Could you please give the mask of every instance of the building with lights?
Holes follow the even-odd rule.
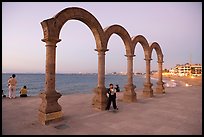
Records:
[[[185,76],[201,76],[202,74],[202,65],[200,64],[191,64],[187,63],[185,64],[178,64],[173,68],[169,70],[170,75]]]

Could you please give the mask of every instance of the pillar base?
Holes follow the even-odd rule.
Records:
[[[39,112],[38,119],[39,117],[39,122],[44,125],[47,125],[51,123],[51,122],[58,121],[62,120],[62,111],[57,111],[59,112],[55,112],[46,114],[42,112]]]
[[[55,91],[53,92],[48,93],[44,92],[43,92],[38,95],[42,98],[42,102],[39,108],[39,117],[40,123],[44,124],[44,125],[48,123],[50,122],[48,121],[53,121],[53,120],[61,118],[62,116],[61,110],[62,110],[61,106],[58,104],[58,100],[61,96],[61,94]]]
[[[107,105],[107,95],[106,97],[107,89],[104,87],[97,87],[94,89],[95,95],[92,100],[92,104],[93,108],[94,108],[101,111],[105,110],[105,109]]]
[[[153,92],[152,85],[154,84],[150,83],[145,83],[144,86],[143,93],[143,97],[153,97]]]
[[[137,96],[135,91],[133,90],[137,87],[135,85],[131,84],[132,85],[127,85],[123,88],[125,88],[125,91],[123,95],[123,102],[131,103],[132,102],[136,102],[137,100]]]
[[[164,85],[164,82],[157,82],[156,93],[160,94],[164,94],[165,93],[165,89],[163,85]]]

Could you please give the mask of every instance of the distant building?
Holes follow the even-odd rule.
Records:
[[[202,65],[200,64],[191,64],[188,63],[184,64],[178,64],[173,68],[170,69],[169,72],[171,75],[184,76],[201,76],[202,74]]]
[[[190,64],[189,63],[185,63],[187,64],[178,65],[175,67],[176,71],[176,73],[180,76],[189,76],[191,72]]]
[[[194,76],[201,76],[202,74],[202,65],[200,64],[192,64],[191,67],[191,75]]]

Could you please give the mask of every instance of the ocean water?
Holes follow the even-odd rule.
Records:
[[[97,86],[97,74],[56,74],[56,90],[62,94],[62,95],[78,93],[93,93],[93,89]],[[28,95],[31,96],[35,96],[39,95],[39,93],[43,91],[44,87],[45,79],[45,74],[16,74],[17,84],[16,95],[19,96],[19,92],[20,88],[26,85],[28,90]],[[124,90],[124,87],[127,82],[127,76],[121,75],[106,75],[105,78],[105,86],[109,88],[109,83],[113,83],[114,85],[118,84],[121,90]],[[2,76],[2,89],[4,90],[4,94],[8,95],[8,89],[7,82],[9,78],[12,74],[7,73],[3,73]],[[145,81],[145,77],[141,75],[142,76],[134,76],[133,80],[135,85],[136,85],[136,89],[143,89],[143,85]],[[153,84],[154,87],[156,83],[156,79],[152,79],[151,81]]]

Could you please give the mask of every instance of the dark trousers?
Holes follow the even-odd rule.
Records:
[[[116,98],[114,96],[110,96],[108,99],[108,101],[106,109],[107,110],[111,109],[110,108],[111,102],[112,102],[114,110],[115,109],[117,108],[116,103]]]
[[[27,94],[21,94],[20,97],[27,97]]]

